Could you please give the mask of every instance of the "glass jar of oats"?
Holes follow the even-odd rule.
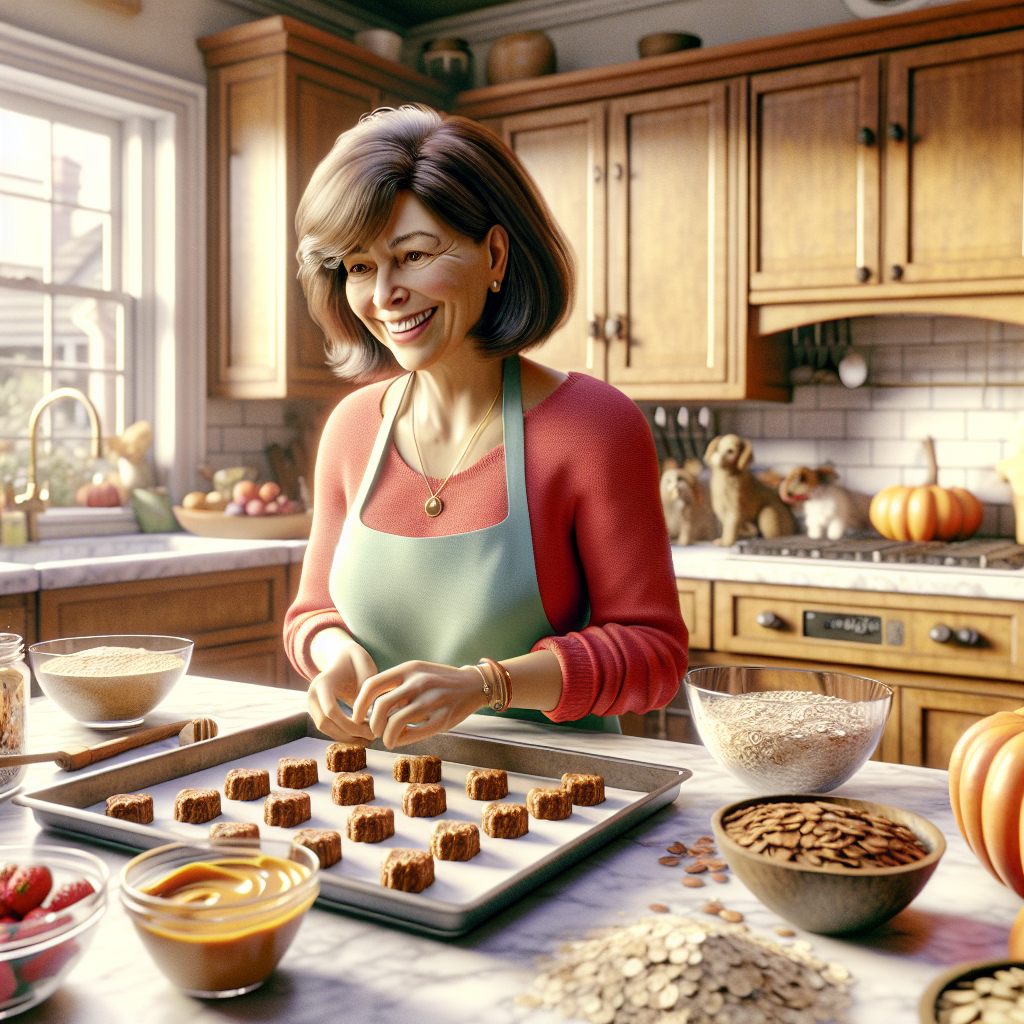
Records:
[[[21,636],[9,633],[0,633],[0,755],[21,754],[26,753],[26,712],[30,691],[30,674],[24,658],[24,645]],[[20,784],[26,770],[25,766],[9,768],[0,768],[0,794],[7,792]]]

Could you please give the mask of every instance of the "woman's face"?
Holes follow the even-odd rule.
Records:
[[[438,219],[410,192],[400,192],[387,226],[365,251],[347,253],[343,260],[347,272],[346,295],[351,308],[371,333],[390,350],[399,364],[406,370],[423,369],[477,350],[465,340],[482,314],[487,293],[493,281],[502,282],[507,256],[507,233],[496,225],[479,244]]]

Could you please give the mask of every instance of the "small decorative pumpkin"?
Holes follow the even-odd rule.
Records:
[[[115,484],[111,481],[102,479],[85,484],[78,488],[75,498],[76,504],[81,506],[98,507],[114,507],[122,504],[122,495]]]
[[[927,437],[924,442],[929,468],[928,482],[922,487],[894,486],[885,488],[876,494],[870,504],[869,517],[874,528],[887,539],[900,541],[963,540],[974,534],[981,525],[985,507],[971,492],[959,487],[944,488],[937,486],[937,465],[932,437]]]
[[[1024,898],[1024,850],[1021,845],[1024,801],[1024,707],[1014,712],[999,712],[978,721],[963,734],[955,747],[949,763],[949,789],[951,806],[958,828],[972,851],[995,878]],[[1007,950],[1011,959],[1024,959],[1024,912],[1022,908],[1011,928]]]

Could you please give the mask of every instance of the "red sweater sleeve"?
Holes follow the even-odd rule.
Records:
[[[668,703],[677,692],[688,665],[688,634],[681,616],[668,536],[660,501],[658,461],[650,431],[639,408],[615,388],[587,377],[572,377],[571,401],[558,420],[561,471],[547,474],[547,480],[533,479],[531,451],[527,449],[528,478],[538,576],[545,603],[572,569],[560,560],[560,551],[574,552],[583,576],[590,605],[590,622],[581,630],[542,639],[533,648],[553,650],[561,665],[563,680],[562,700],[549,717],[555,721],[575,720],[587,714],[614,715],[629,711],[643,713]]]
[[[319,672],[310,655],[310,643],[316,632],[332,626],[346,627],[329,594],[330,569],[348,508],[347,494],[355,496],[370,456],[380,422],[379,405],[388,382],[365,386],[341,401],[329,418],[322,435],[315,468],[313,521],[297,596],[286,614],[283,636],[286,653],[296,670],[310,680]]]

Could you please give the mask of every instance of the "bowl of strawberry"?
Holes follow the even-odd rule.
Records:
[[[106,909],[107,870],[101,859],[87,852],[55,846],[0,847],[0,1020],[16,1015],[48,998],[73,968],[88,945],[98,921]]]

